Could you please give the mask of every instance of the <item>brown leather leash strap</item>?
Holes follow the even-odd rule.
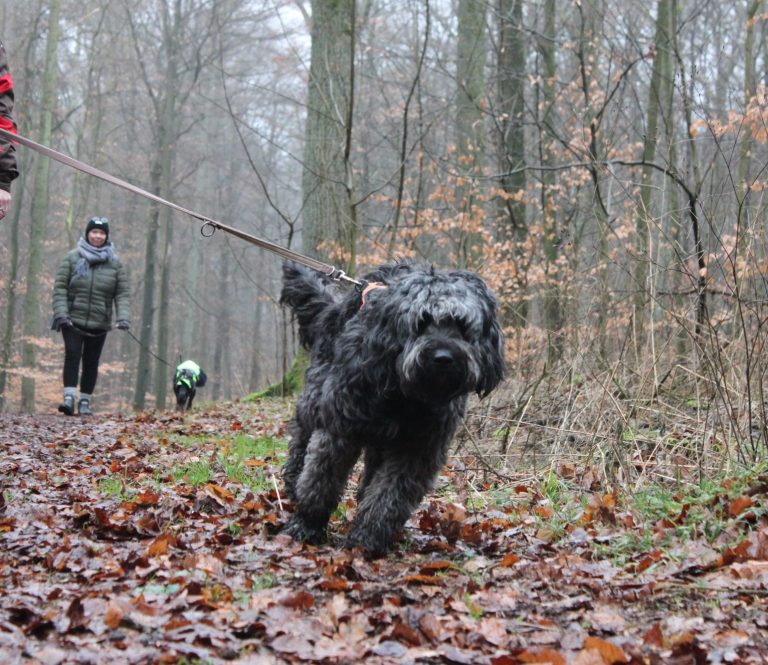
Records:
[[[201,234],[208,238],[218,229],[274,253],[284,258],[297,262],[324,274],[334,280],[348,282],[361,288],[362,283],[348,276],[345,272],[333,266],[281,246],[219,222],[201,214],[178,205],[83,162],[22,136],[0,128],[0,137],[32,149],[41,154],[75,169],[190,216],[202,222]]]

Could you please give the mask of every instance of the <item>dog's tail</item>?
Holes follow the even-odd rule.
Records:
[[[328,334],[328,327],[335,327],[334,322],[335,317],[330,315],[342,298],[331,281],[319,273],[294,262],[286,261],[283,265],[283,284],[279,301],[290,306],[299,324],[299,340],[305,348],[310,349],[321,334]]]

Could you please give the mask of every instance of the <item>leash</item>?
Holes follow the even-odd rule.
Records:
[[[165,360],[156,354],[146,345],[142,344],[141,340],[134,335],[129,329],[120,331],[129,335],[140,347],[144,349],[152,356],[157,360],[171,369],[174,369],[174,366],[173,366]]]
[[[163,364],[172,369],[175,367],[156,354],[146,345],[142,344],[141,340],[134,335],[129,329],[121,330],[138,343],[140,347],[144,348],[150,355]],[[103,331],[96,333],[92,333],[80,328],[74,324],[71,325],[72,329],[83,337],[94,338],[105,336],[109,331]]]
[[[25,137],[0,128],[0,137],[25,146],[41,154],[82,172],[183,213],[203,222],[200,232],[204,237],[210,238],[217,229],[272,252],[286,259],[292,260],[324,274],[335,281],[345,281],[362,289],[362,283],[350,277],[343,271],[333,266],[232,227],[169,201],[83,162]]]

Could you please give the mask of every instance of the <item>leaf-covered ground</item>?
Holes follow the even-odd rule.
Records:
[[[170,413],[96,417],[86,420],[53,416],[1,416],[0,428],[0,663],[81,663],[483,663],[503,665],[522,663],[768,663],[768,530],[765,477],[746,476],[701,492],[651,492],[630,498],[597,482],[588,469],[563,468],[545,480],[484,476],[472,459],[453,459],[435,492],[411,519],[395,554],[375,561],[337,547],[354,506],[351,500],[334,515],[328,547],[305,547],[277,533],[289,510],[274,479],[284,454],[285,404],[223,405],[183,416]]]

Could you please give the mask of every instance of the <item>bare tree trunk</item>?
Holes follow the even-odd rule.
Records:
[[[6,300],[2,349],[0,357],[0,413],[5,409],[5,395],[8,373],[4,370],[11,367],[13,356],[13,333],[16,321],[16,308],[18,300],[17,289],[18,289],[20,256],[19,255],[19,223],[22,207],[22,197],[26,175],[23,170],[15,185],[14,204],[12,215],[10,233],[9,261],[6,267],[8,272],[6,290]]]
[[[165,229],[160,276],[160,295],[158,304],[157,349],[157,355],[159,359],[155,367],[155,386],[156,408],[165,410],[168,384],[171,380],[172,367],[170,367],[169,352],[170,283],[171,275],[173,239],[173,226],[169,208],[164,208],[161,212],[161,228]]]
[[[641,176],[640,195],[636,219],[636,244],[634,278],[634,319],[637,348],[642,349],[646,335],[650,286],[648,282],[649,266],[653,253],[650,247],[650,222],[654,217],[652,200],[655,169],[648,165],[642,168]],[[655,54],[646,110],[646,121],[643,151],[643,163],[650,164],[655,161],[658,141],[659,119],[662,109],[662,91],[671,74],[671,63],[670,42],[671,34],[670,13],[670,0],[658,0],[654,45]]]
[[[350,162],[354,75],[355,0],[339,0],[332,2],[312,0],[311,56],[302,186],[304,203],[302,248],[306,254],[328,257],[330,248],[323,248],[324,241],[334,243],[344,254],[349,272],[353,270],[356,257],[357,220],[355,207],[352,199],[353,187]]]
[[[261,352],[262,332],[261,328],[264,306],[260,298],[255,305],[253,313],[253,319],[251,324],[252,332],[250,367],[248,378],[248,389],[250,393],[257,391],[260,385],[262,378],[262,356]]]
[[[221,269],[217,283],[218,287],[217,299],[219,316],[217,319],[214,337],[214,356],[213,373],[216,379],[213,383],[211,398],[215,401],[221,398],[227,391],[225,381],[230,382],[226,370],[226,364],[227,358],[225,349],[229,341],[229,313],[232,303],[229,287],[230,278],[229,273],[230,262],[227,256],[227,245],[223,244],[221,248],[221,255],[220,259]]]
[[[542,175],[541,198],[541,208],[543,219],[543,251],[545,262],[545,277],[543,311],[544,322],[549,335],[548,360],[551,364],[562,356],[563,346],[562,337],[564,322],[560,288],[561,280],[560,269],[558,265],[560,240],[553,191],[555,183],[555,176],[552,170],[545,169]],[[545,0],[543,28],[538,40],[542,63],[542,79],[540,90],[541,123],[539,141],[540,162],[546,167],[554,164],[555,160],[550,143],[554,138],[550,135],[554,127],[556,104],[555,86],[556,80],[556,31],[555,27],[556,7],[555,0]]]
[[[465,184],[457,187],[456,202],[458,213],[470,219],[473,209],[475,180],[481,168],[484,149],[484,118],[481,108],[481,103],[485,90],[484,68],[486,52],[485,2],[481,0],[458,0],[457,88],[456,147],[459,173],[463,174]],[[475,261],[480,240],[479,234],[460,230],[457,255],[459,267],[468,267]]]
[[[669,78],[663,82],[663,105],[666,122],[666,142],[668,153],[668,162],[673,171],[680,172],[678,161],[677,142],[675,136],[676,107],[675,102],[675,81],[674,76],[676,67],[674,54],[677,50],[677,0],[669,0]],[[669,289],[674,295],[680,292],[685,268],[684,261],[679,258],[687,255],[687,251],[683,249],[682,222],[679,189],[673,183],[668,188],[668,209],[666,231],[671,249],[669,259],[662,263],[669,275]],[[688,336],[684,326],[678,326],[675,338],[676,362],[683,362],[687,354]],[[684,309],[684,298],[680,295],[675,295],[672,301],[674,310],[681,313]]]
[[[747,206],[747,202],[750,189],[748,181],[753,139],[749,124],[745,122],[741,128],[742,135],[740,149],[737,186],[741,189],[737,190],[738,204],[738,217],[737,221],[738,249],[740,255],[747,251],[747,247],[749,240],[749,216]],[[754,39],[755,26],[754,28],[755,17],[762,4],[762,0],[752,0],[747,11],[744,72],[744,112],[746,112],[756,93]]]
[[[147,389],[150,383],[150,349],[152,341],[152,325],[154,310],[156,251],[159,233],[159,204],[153,204],[150,212],[149,227],[145,249],[145,258],[143,276],[143,294],[139,333],[139,355],[133,404],[133,409],[140,410],[145,409]],[[156,183],[159,179],[160,164],[156,161],[151,174],[152,181]]]
[[[40,334],[39,313],[43,252],[47,226],[49,186],[49,159],[38,159],[36,166],[34,193],[31,212],[30,249],[26,285],[26,294],[23,312],[23,335],[25,340],[22,346],[22,364],[25,369],[32,371],[36,368],[36,349],[34,339]],[[57,75],[57,50],[60,32],[59,18],[60,12],[60,0],[51,0],[49,7],[45,66],[42,99],[39,142],[49,146],[52,133],[53,111],[56,103]],[[32,377],[26,376],[22,380],[22,410],[34,413],[35,405],[35,382]]]
[[[523,0],[499,0],[499,30],[497,63],[499,131],[501,186],[506,195],[499,203],[501,217],[496,234],[505,249],[505,260],[512,262],[514,269],[509,292],[502,291],[500,295],[501,301],[508,304],[504,312],[504,321],[518,327],[523,327],[526,323],[528,312],[526,289],[529,258],[524,246],[528,233],[524,196],[526,191],[527,181],[525,170],[524,96],[526,77],[525,43],[523,21]]]
[[[609,214],[610,200],[605,199],[603,189],[603,167],[605,152],[600,135],[603,113],[605,106],[595,100],[593,94],[595,79],[594,63],[598,61],[595,43],[602,31],[602,15],[599,10],[599,2],[580,3],[577,10],[581,20],[577,52],[581,77],[581,87],[589,123],[589,160],[587,168],[591,176],[593,187],[592,193],[595,227],[597,238],[596,244],[597,304],[597,335],[596,344],[599,362],[605,366],[608,357],[607,322],[611,314],[611,301],[609,249]],[[578,336],[578,328],[573,335]]]

